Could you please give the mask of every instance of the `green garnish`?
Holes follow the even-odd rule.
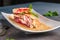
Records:
[[[31,13],[31,9],[33,9],[32,4],[30,4],[28,8],[30,9],[30,13],[36,17],[38,17],[38,15],[32,12]]]
[[[36,17],[38,17],[38,15],[32,12],[31,13],[32,15]]]
[[[47,13],[42,16],[49,16],[50,17],[54,16],[58,16],[58,13],[56,11],[52,12],[53,11],[48,11]]]
[[[38,17],[38,15],[34,13],[31,13],[35,16]]]
[[[26,13],[23,12],[21,13],[20,14],[20,15],[24,15]]]
[[[6,38],[6,40],[14,40],[16,39],[10,38]]]
[[[29,6],[29,9],[32,9],[33,8],[31,3]]]
[[[52,15],[57,16],[58,16],[58,13],[56,11],[52,13],[55,13]]]

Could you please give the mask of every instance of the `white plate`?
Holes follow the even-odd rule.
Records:
[[[39,33],[51,31],[56,29],[60,27],[60,22],[49,19],[41,15],[33,9],[32,8],[32,12],[33,12],[39,15],[40,21],[45,23],[47,25],[51,26],[52,28],[48,30],[41,31],[37,31],[27,30],[21,27],[18,27],[20,26],[14,23],[10,20],[9,20],[8,16],[13,14],[10,14],[2,12],[1,13],[9,23],[10,23],[15,27],[18,29],[28,32],[35,33]]]

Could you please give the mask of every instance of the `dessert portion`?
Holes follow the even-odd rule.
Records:
[[[41,30],[46,30],[51,29],[51,27],[47,25],[45,25],[45,24],[40,22],[38,15],[32,12],[31,9],[27,8],[14,8],[13,11],[13,15],[10,15],[9,17],[13,22],[18,24],[19,26],[20,24],[20,27],[30,30],[40,31]]]

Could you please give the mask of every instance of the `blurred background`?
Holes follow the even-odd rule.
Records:
[[[18,4],[22,4],[32,2],[47,2],[56,3],[60,3],[60,0],[0,0],[0,6],[6,6]]]

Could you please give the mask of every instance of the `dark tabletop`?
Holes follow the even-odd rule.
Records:
[[[0,40],[6,40],[8,38],[18,40],[60,40],[60,28],[57,29],[53,31],[44,33],[32,34],[28,34],[19,30],[12,26],[9,27],[11,28],[7,30],[7,34],[5,35],[0,37]],[[29,4],[32,4],[34,9],[41,14],[43,14],[50,10],[53,11],[57,11],[59,14],[59,16],[53,17],[48,17],[48,18],[58,21],[60,21],[60,4],[52,3],[39,2],[34,2],[30,3],[22,4],[10,6],[0,7],[0,12],[2,12],[12,13],[12,9],[14,8],[23,7],[28,7]],[[0,19],[4,19],[5,21],[4,23],[10,25],[12,24],[10,24],[5,20],[2,15],[0,15]],[[2,13],[0,13],[0,14],[1,14]],[[5,23],[5,22],[6,22],[7,23]]]

